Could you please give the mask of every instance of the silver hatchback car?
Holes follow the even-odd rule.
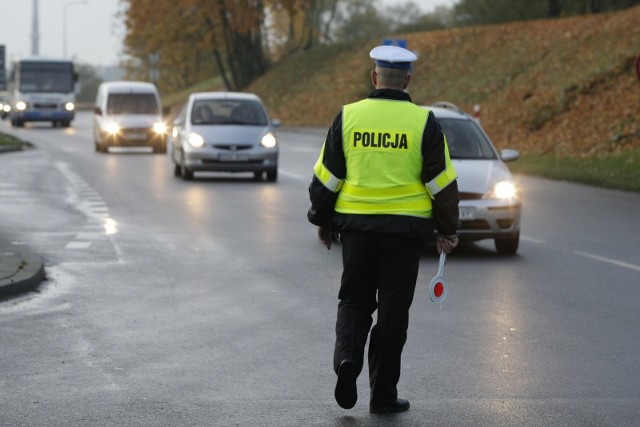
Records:
[[[268,181],[277,181],[279,149],[274,129],[280,125],[279,120],[272,120],[260,98],[256,94],[235,92],[199,92],[190,95],[185,105],[173,123],[171,156],[174,164],[174,175],[190,181],[196,172],[253,172],[255,178],[260,180],[265,173]]]
[[[475,119],[461,110],[452,103],[442,102],[426,107],[432,111],[438,120],[447,139],[450,156],[458,175],[458,185],[460,194],[459,215],[459,234],[462,241],[469,241],[487,239],[494,239],[496,251],[502,254],[513,254],[517,252],[520,234],[521,204],[513,177],[505,163],[519,158],[519,154],[516,150],[506,149],[498,152],[485,132]]]

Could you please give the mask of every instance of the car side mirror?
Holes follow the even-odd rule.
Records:
[[[276,128],[280,127],[281,125],[281,121],[278,119],[273,119],[271,122],[273,127]]]
[[[501,150],[500,155],[502,160],[505,162],[515,161],[515,160],[519,159],[519,152],[515,150],[511,149],[503,149],[505,150]]]

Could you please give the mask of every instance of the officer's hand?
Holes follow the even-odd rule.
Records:
[[[317,230],[319,240],[323,243],[325,247],[329,250],[331,249],[332,239],[332,227],[331,225],[328,225],[324,226],[318,226],[318,232]]]
[[[447,235],[437,234],[436,243],[437,252],[440,254],[444,250],[447,255],[459,244],[459,239],[457,234],[445,236]]]

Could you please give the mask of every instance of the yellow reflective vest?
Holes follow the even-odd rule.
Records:
[[[347,214],[380,214],[403,215],[426,218],[432,217],[432,197],[458,177],[450,161],[445,141],[445,153],[446,169],[425,186],[421,179],[423,162],[422,153],[423,134],[430,111],[409,102],[384,99],[365,99],[358,102],[344,106],[342,118],[343,149],[346,163],[346,176],[343,180],[335,177],[322,163],[323,151],[314,168],[315,174],[325,187],[334,192],[339,191],[335,207],[336,212]]]

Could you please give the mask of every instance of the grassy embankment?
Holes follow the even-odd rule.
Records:
[[[516,173],[532,174],[630,191],[640,191],[640,83],[635,75],[634,62],[640,51],[640,6],[619,12],[563,19],[523,22],[404,35],[410,48],[420,53],[409,90],[415,102],[423,104],[447,100],[470,112],[475,104],[480,104],[482,124],[499,148],[513,148],[520,151],[522,158],[508,165]],[[372,64],[367,54],[377,40],[354,45],[321,49],[299,54],[280,64],[247,89],[261,95],[272,112],[286,124],[328,126],[341,104],[359,99],[369,91],[368,74]]]
[[[640,83],[635,75],[634,62],[640,50],[640,5],[625,11],[562,19],[532,21],[400,35],[419,56],[414,68],[410,93],[415,103],[426,104],[438,101],[450,101],[470,112],[475,104],[481,105],[482,124],[498,148],[513,148],[520,151],[521,159],[508,165],[516,173],[531,174],[611,188],[640,192]],[[372,64],[367,52],[380,40],[372,40],[349,45],[321,47],[293,55],[280,63],[246,89],[261,96],[273,116],[279,118],[285,126],[311,126],[328,127],[341,105],[360,99],[370,91],[369,74]],[[179,105],[191,91],[222,90],[220,80],[212,79],[181,93],[163,96],[166,104]]]

